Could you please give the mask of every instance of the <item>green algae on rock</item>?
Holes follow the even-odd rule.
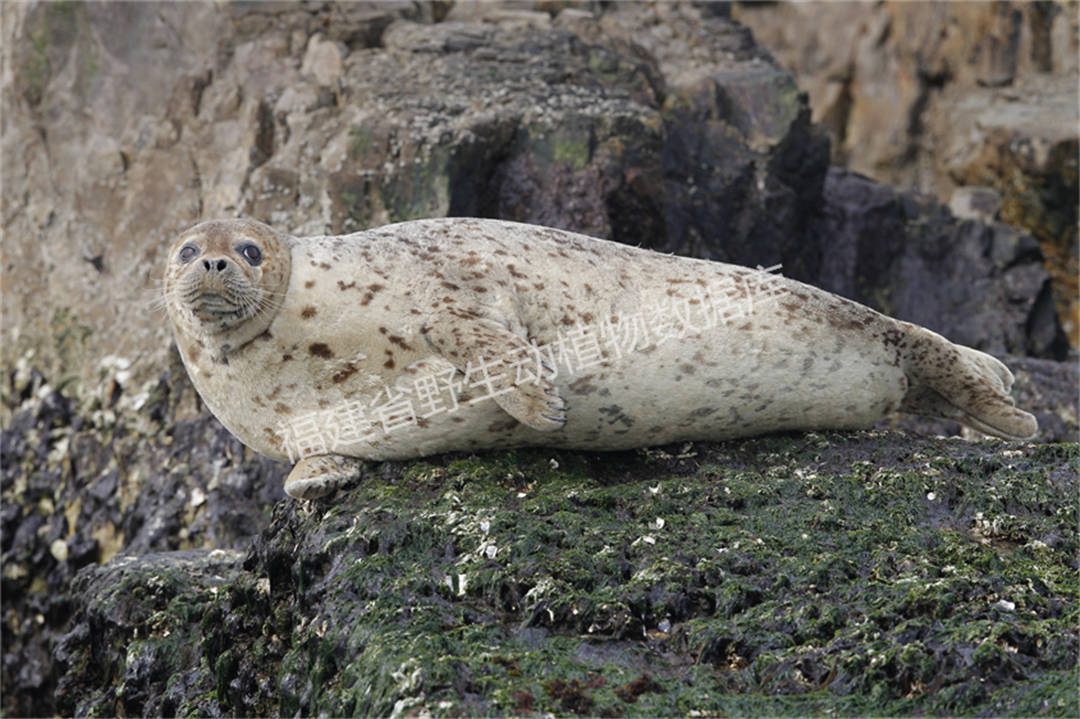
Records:
[[[96,703],[96,713],[143,712],[170,691],[176,713],[380,715],[429,712],[435,715],[538,713],[634,716],[685,714],[1014,714],[1075,715],[1078,635],[1077,497],[1080,448],[1075,444],[1029,446],[911,438],[888,432],[785,435],[721,444],[613,454],[532,450],[378,465],[359,486],[316,503],[281,504],[243,563],[191,617],[199,632],[183,668],[166,649],[165,617],[133,646],[119,643],[109,651],[121,678],[132,661],[144,662],[143,703]],[[78,697],[80,656],[91,648],[78,627],[100,627],[94,646],[108,646],[113,621],[90,592],[64,645],[69,669],[61,683]]]

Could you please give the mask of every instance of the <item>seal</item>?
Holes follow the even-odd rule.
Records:
[[[958,421],[982,432],[1011,440],[1031,437],[1038,427],[1033,416],[1015,407],[1009,393],[1014,377],[1000,361],[915,325],[889,318],[865,306],[767,271],[662,254],[555,229],[487,219],[450,218],[405,222],[348,235],[296,238],[250,219],[207,221],[183,233],[169,252],[164,298],[181,357],[199,394],[216,417],[246,445],[272,458],[297,462],[284,485],[293,497],[315,497],[359,475],[365,460],[402,459],[449,451],[526,446],[614,450],[688,440],[720,440],[784,430],[867,428],[897,410]]]

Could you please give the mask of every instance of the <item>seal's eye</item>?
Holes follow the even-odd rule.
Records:
[[[199,249],[193,245],[185,245],[180,251],[178,255],[179,260],[184,263],[190,262],[193,258],[199,254]]]
[[[238,252],[244,257],[251,266],[256,266],[261,262],[262,254],[258,246],[251,244],[247,244],[237,248]]]

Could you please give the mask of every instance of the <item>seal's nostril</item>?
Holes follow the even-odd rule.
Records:
[[[214,271],[221,272],[225,270],[227,265],[226,260],[220,259],[216,261],[205,259],[203,263],[205,271]]]
[[[217,267],[218,271],[223,271],[226,267],[226,262],[224,259],[220,259],[217,263]]]

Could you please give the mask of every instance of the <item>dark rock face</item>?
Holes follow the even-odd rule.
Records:
[[[648,240],[649,223],[635,224],[619,214],[649,218],[657,216],[658,158],[662,144],[655,72],[642,61],[586,44],[569,32],[505,29],[460,23],[431,26],[399,22],[385,36],[386,50],[358,55],[346,62],[342,104],[365,120],[354,124],[348,153],[332,176],[333,231],[347,231],[382,223],[436,215],[491,216],[581,231],[608,238],[618,223],[637,244]],[[422,117],[425,131],[402,131]]]
[[[812,235],[821,241],[822,268],[814,284],[876,308],[893,317],[925,326],[955,341],[996,355],[1013,354],[1065,360],[1069,347],[1053,307],[1049,273],[1044,269],[1038,243],[1029,235],[1007,225],[955,219],[946,208],[929,199],[898,191],[836,167],[829,170],[825,185],[823,213],[814,221]]]
[[[665,212],[666,240],[652,245],[657,249],[752,266],[782,264],[787,275],[809,281],[817,277],[819,254],[808,250],[807,224],[821,206],[823,181],[828,163],[828,139],[809,124],[809,109],[788,75],[773,67],[759,65],[712,76],[672,98],[665,128],[667,140],[664,157],[666,200]]]
[[[752,28],[758,41],[772,50],[780,64],[796,74],[799,86],[808,92],[814,120],[829,130],[835,163],[894,186],[929,194],[952,206],[971,192],[991,192],[996,198],[991,215],[1031,233],[1039,242],[1053,282],[1055,304],[1073,348],[1080,346],[1080,292],[1078,288],[1078,133],[1080,129],[1080,78],[1078,74],[1080,18],[1073,4],[1051,0],[1036,3],[1007,0],[997,3],[737,3],[734,18]]]
[[[3,467],[0,471],[3,622],[3,710],[6,715],[50,715],[59,711],[52,697],[57,679],[51,654],[55,642],[70,624],[74,597],[87,595],[73,579],[80,568],[101,563],[114,568],[120,554],[129,565],[135,557],[194,547],[242,548],[267,524],[273,503],[285,496],[281,484],[286,467],[249,452],[212,417],[177,421],[170,415],[168,395],[159,395],[137,414],[120,419],[108,411],[81,412],[63,392],[50,389],[38,374],[27,391],[42,398],[16,414],[11,424],[0,433]],[[92,659],[85,666],[106,683],[116,678]],[[138,603],[138,596],[123,600]]]

